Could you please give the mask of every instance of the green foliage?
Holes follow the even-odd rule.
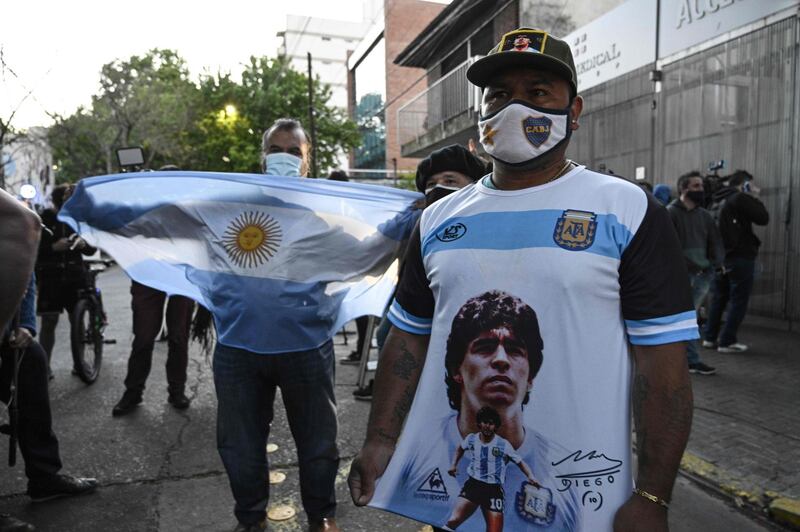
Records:
[[[402,172],[402,171],[398,173],[398,181],[397,188],[413,191],[417,192],[416,179],[416,172]]]
[[[49,139],[59,168],[57,179],[73,181],[81,177],[116,172],[116,148],[141,145],[145,151],[147,167],[156,169],[164,164],[173,164],[186,169],[209,171],[260,172],[261,133],[279,117],[295,117],[308,126],[307,76],[293,70],[284,58],[251,57],[238,83],[227,74],[205,75],[196,82],[191,80],[184,60],[175,51],[154,49],[143,56],[133,56],[126,61],[118,60],[102,66],[99,93],[93,97],[91,108],[79,110],[69,117],[60,118],[50,130]],[[353,147],[359,142],[358,127],[340,110],[329,106],[330,88],[315,79],[314,94],[319,175],[324,175],[336,165],[336,155]]]

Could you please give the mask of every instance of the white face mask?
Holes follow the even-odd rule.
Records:
[[[301,171],[302,159],[294,155],[283,152],[271,153],[266,155],[264,163],[265,169],[265,174],[279,176],[288,176],[297,177],[301,176]]]
[[[558,146],[570,137],[569,118],[570,107],[563,109],[549,109],[532,106],[520,100],[512,100],[499,110],[480,119],[478,124],[480,141],[486,151],[493,159],[510,166],[524,166],[543,156]]]

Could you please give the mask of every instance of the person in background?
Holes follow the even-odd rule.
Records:
[[[665,184],[657,184],[653,190],[653,194],[659,201],[662,205],[668,205],[671,201],[671,191],[669,186]]]
[[[58,498],[89,493],[96,489],[97,481],[93,478],[81,478],[58,473],[62,467],[58,440],[52,429],[52,418],[48,388],[48,371],[46,354],[36,340],[36,279],[31,275],[26,292],[18,310],[19,323],[5,327],[0,342],[0,401],[10,406],[12,381],[17,386],[18,416],[17,434],[19,447],[25,463],[25,474],[28,480],[27,494],[33,502],[42,502]],[[34,528],[3,514],[0,518],[0,531],[22,530],[34,530]],[[17,376],[12,375],[17,365]]]
[[[329,175],[328,179],[330,180],[337,181],[348,182],[349,178],[347,174],[344,170],[339,169],[332,171]]]
[[[36,258],[36,253],[40,231],[40,221],[38,216],[23,206],[12,196],[0,188],[0,255],[3,259],[0,263],[0,279],[4,279],[0,286],[0,330],[5,331],[13,316],[17,312],[21,299],[27,293]],[[33,532],[35,527],[8,514],[0,513],[0,532]]]
[[[66,224],[57,219],[58,213],[72,192],[72,185],[63,184],[55,187],[51,194],[53,208],[42,211],[42,223],[47,230],[42,233],[36,266],[36,275],[38,283],[38,312],[41,318],[41,345],[47,356],[49,377],[53,377],[50,362],[55,341],[55,332],[61,313],[66,311],[71,324],[73,310],[77,302],[79,293],[86,285],[86,271],[83,257],[93,255],[97,249],[90,246],[82,239]]]
[[[117,417],[129,414],[142,402],[145,384],[151,370],[153,354],[156,339],[162,327],[162,322],[166,317],[168,351],[166,362],[166,371],[168,386],[168,403],[178,410],[186,410],[190,405],[190,399],[184,394],[187,377],[189,336],[194,306],[194,301],[186,297],[175,295],[169,296],[163,292],[132,280],[130,292],[134,335],[125,381],[125,393],[112,409],[112,416]],[[167,165],[159,168],[159,172],[180,170],[177,166]]]
[[[737,170],[728,179],[728,184],[714,194],[712,208],[718,212],[718,224],[725,250],[724,269],[715,277],[709,313],[704,332],[703,347],[716,349],[722,353],[734,353],[747,351],[748,345],[738,342],[737,335],[738,329],[744,319],[753,285],[756,259],[761,242],[752,229],[753,224],[765,226],[769,221],[769,213],[760,199],[760,188],[753,184],[753,175],[743,170]],[[725,323],[721,327],[722,315],[727,307],[728,311]]]
[[[679,197],[670,203],[667,208],[678,235],[687,265],[694,306],[697,311],[706,298],[715,271],[722,267],[724,252],[720,235],[712,216],[702,205],[704,197],[703,176],[695,170],[679,177],[677,184]],[[716,374],[716,369],[706,364],[700,359],[697,340],[687,342],[687,353],[689,372],[694,374],[711,375]]]

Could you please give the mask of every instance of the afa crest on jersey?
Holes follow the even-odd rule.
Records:
[[[597,227],[596,214],[591,212],[576,210],[565,210],[559,218],[555,226],[553,237],[556,244],[565,249],[573,251],[578,251],[587,249],[594,243]]]
[[[520,489],[516,494],[515,503],[515,508],[520,517],[524,520],[535,525],[546,527],[552,524],[555,518],[556,508],[553,502],[553,497],[552,492],[549,488],[541,487],[537,487],[531,484],[523,483]]]
[[[543,116],[534,117],[530,116],[523,120],[522,124],[526,137],[535,147],[539,147],[548,140],[551,132],[552,122],[550,118]]]

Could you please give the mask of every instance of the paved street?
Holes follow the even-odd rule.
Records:
[[[34,505],[24,496],[25,480],[22,462],[0,476],[0,510],[27,519],[43,531],[221,531],[233,529],[232,500],[215,446],[215,399],[209,362],[194,344],[191,353],[188,394],[194,399],[190,409],[180,413],[167,404],[164,365],[166,344],[158,343],[144,404],[132,415],[117,419],[111,417],[111,408],[120,397],[131,338],[129,281],[117,267],[99,276],[110,321],[107,337],[115,338],[118,344],[108,346],[99,382],[87,387],[70,374],[71,361],[68,349],[66,321],[62,316],[53,364],[56,377],[50,387],[55,429],[59,437],[65,473],[97,477],[102,485],[96,494]],[[797,390],[787,386],[798,381],[797,362],[780,350],[787,338],[769,332],[752,357],[707,354],[708,362],[720,368],[720,375],[712,378],[695,378],[697,403],[691,452],[721,468],[728,466],[751,482],[792,493],[797,489]],[[370,509],[356,509],[349,501],[344,480],[351,460],[363,438],[369,404],[352,398],[357,369],[352,366],[337,366],[337,394],[339,401],[341,472],[337,485],[340,524],[348,531],[392,530],[417,532],[423,525]],[[678,482],[671,512],[672,531],[751,531],[772,529],[763,522],[755,522],[735,509],[728,500],[721,500],[683,477]],[[305,522],[300,506],[295,453],[282,408],[277,408],[271,441],[279,447],[270,457],[273,470],[286,472],[286,482],[273,486],[272,504],[286,503],[298,510],[298,516],[282,523],[270,523],[271,530],[303,530]],[[337,356],[345,356],[355,343],[354,333],[346,347],[338,335],[336,339]],[[2,438],[0,453],[5,461],[8,439]],[[746,330],[743,341],[749,342],[757,333]],[[779,375],[766,370],[774,366]]]

